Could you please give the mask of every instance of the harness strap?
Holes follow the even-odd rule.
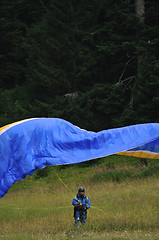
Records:
[[[75,197],[76,201],[78,201],[79,200],[78,193]],[[84,197],[86,201],[87,204],[88,202],[88,197],[84,196]]]

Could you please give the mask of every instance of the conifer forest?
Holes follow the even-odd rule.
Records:
[[[154,0],[63,0],[0,0],[0,126],[24,119],[38,117],[52,117],[64,119],[82,128],[92,131],[121,127],[141,123],[159,122],[159,1]]]

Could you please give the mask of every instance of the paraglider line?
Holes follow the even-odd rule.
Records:
[[[54,171],[56,175],[58,178],[67,189],[72,192],[72,190],[68,188],[68,187],[63,181],[58,174]],[[98,210],[100,210],[98,211],[105,212],[103,210],[98,207],[92,206],[90,207]],[[65,206],[65,208],[66,208],[71,206]],[[57,208],[61,208],[63,207],[59,207]]]
[[[61,182],[68,190],[72,192],[70,188],[65,184],[58,174],[54,171],[57,177]]]

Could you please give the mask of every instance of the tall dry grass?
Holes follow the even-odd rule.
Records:
[[[28,189],[12,190],[1,199],[0,200],[0,239],[68,239],[77,238],[78,234],[80,239],[81,234],[85,234],[81,239],[98,239],[98,236],[103,237],[107,235],[107,239],[111,239],[109,234],[116,233],[130,233],[130,231],[135,238],[135,233],[149,233],[154,237],[148,239],[155,239],[157,235],[159,227],[159,203],[158,199],[159,193],[159,183],[157,178],[151,177],[143,179],[125,181],[121,183],[109,182],[96,183],[86,182],[82,179],[69,185],[70,191],[61,183],[57,182],[50,184],[34,184]],[[72,198],[74,197],[79,186],[84,186],[86,189],[86,195],[88,195],[91,201],[92,206],[88,213],[87,224],[82,232],[75,232],[73,223],[74,223],[73,215]],[[120,239],[124,239],[122,235]]]

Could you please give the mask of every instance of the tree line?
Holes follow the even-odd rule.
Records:
[[[62,118],[88,130],[98,131],[105,129],[147,122],[159,122],[159,54],[158,50],[159,42],[159,2],[155,0],[122,0],[118,1],[112,0],[82,0],[78,1],[72,0],[1,0],[0,5],[0,77],[0,126],[22,119],[33,117],[55,117]]]

